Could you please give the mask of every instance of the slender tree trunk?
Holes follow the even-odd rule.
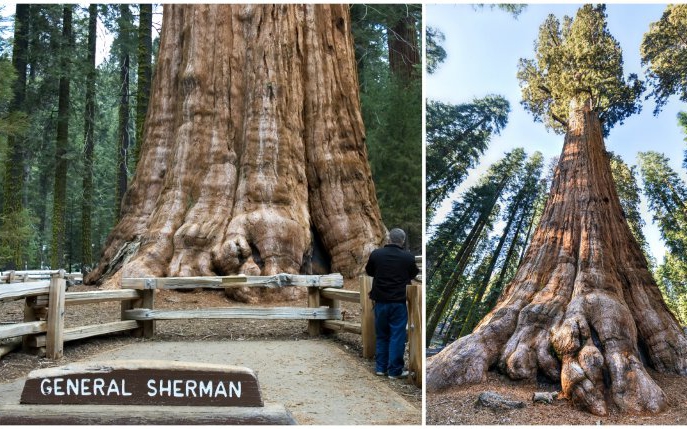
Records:
[[[604,149],[600,122],[597,115],[585,105],[572,107],[563,150],[544,212],[523,262],[495,308],[482,320],[473,333],[453,343],[441,353],[429,359],[427,367],[427,386],[430,391],[456,384],[477,383],[484,379],[487,369],[495,365],[513,379],[534,378],[539,371],[562,384],[562,395],[597,415],[607,415],[610,406],[632,413],[657,412],[667,407],[665,395],[648,374],[640,357],[640,352],[646,357],[648,365],[659,371],[687,375],[687,340],[675,317],[670,313],[647,267],[647,263],[624,218],[612,178],[609,160]]]
[[[372,250],[381,244],[384,234],[367,159],[347,5],[198,5],[165,5],[161,42],[139,163],[122,205],[122,218],[108,238],[100,264],[85,280],[91,283],[119,271],[128,276],[181,276],[243,273],[247,275],[307,272],[316,260],[331,262],[331,269],[350,277],[360,272]],[[235,298],[252,300],[247,291],[239,291]],[[313,244],[319,239],[325,249],[319,255]]]
[[[136,163],[139,161],[141,144],[143,137],[143,129],[149,102],[151,85],[152,67],[151,61],[152,55],[152,4],[140,4],[139,25],[138,31],[137,82],[136,113],[136,130],[134,156]]]
[[[92,3],[89,7],[88,42],[87,67],[86,94],[84,115],[85,119],[84,128],[84,161],[82,186],[83,190],[82,211],[81,269],[82,273],[91,269],[93,261],[92,254],[92,219],[91,221],[93,198],[93,167],[95,116],[95,92],[96,70],[95,66],[97,17],[97,5]]]
[[[63,11],[63,27],[61,53],[61,66],[59,84],[57,129],[55,159],[55,177],[53,199],[52,235],[51,256],[51,269],[64,268],[65,238],[65,221],[67,198],[66,192],[67,182],[67,156],[69,141],[70,69],[70,52],[73,46],[72,23],[72,5],[66,5]]]
[[[7,146],[4,181],[2,214],[6,222],[11,222],[15,218],[20,215],[24,207],[23,201],[25,158],[23,138],[13,133],[7,137]],[[30,4],[17,4],[15,17],[14,42],[12,56],[12,61],[16,76],[16,80],[14,84],[12,100],[10,104],[9,109],[12,114],[17,114],[24,111],[24,102],[26,91],[26,83],[29,30],[30,22]],[[22,252],[20,247],[14,247],[11,262],[14,268],[20,268],[22,261]]]
[[[387,29],[387,34],[389,57],[389,63],[393,74],[408,82],[413,76],[418,74],[417,66],[420,64],[420,52],[417,40],[416,21],[411,14],[407,14]],[[398,7],[406,8],[405,4]]]
[[[473,324],[473,320],[480,304],[485,293],[498,259],[500,255],[517,213],[520,200],[513,203],[513,207],[508,217],[507,222],[496,248],[491,256],[488,267],[483,275],[482,280],[474,296],[464,323],[459,335],[461,336],[466,335],[472,330]]]
[[[128,181],[128,154],[131,140],[129,127],[130,119],[130,106],[129,102],[130,80],[130,60],[129,49],[131,25],[131,16],[128,3],[120,5],[119,32],[119,37],[121,42],[120,63],[120,100],[118,118],[118,145],[117,176],[115,194],[115,218],[119,220],[122,199],[127,189]]]

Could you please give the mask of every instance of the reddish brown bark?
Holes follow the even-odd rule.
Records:
[[[427,362],[427,389],[436,390],[453,385],[481,382],[489,368],[496,367],[514,379],[530,379],[541,373],[554,380],[561,381],[563,395],[596,415],[606,415],[610,406],[630,413],[657,412],[667,407],[665,395],[649,375],[642,360],[658,371],[687,375],[687,340],[677,321],[668,309],[647,267],[647,263],[624,218],[611,174],[609,159],[604,148],[600,123],[597,114],[586,107],[572,107],[568,131],[545,210],[523,262],[494,309],[483,319],[471,334],[456,341]]]
[[[86,280],[92,282],[121,270],[125,276],[179,276],[246,273],[250,275],[307,272],[318,262],[331,263],[331,270],[351,277],[359,272],[370,252],[382,242],[384,234],[368,162],[361,116],[348,8],[340,5],[216,5],[166,5],[158,60],[147,118],[141,156],[132,184],[123,201],[123,217],[109,237],[101,263]],[[324,254],[312,256],[316,240],[323,244]]]

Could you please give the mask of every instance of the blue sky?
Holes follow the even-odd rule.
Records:
[[[485,8],[476,10],[470,5],[427,5],[425,9],[426,24],[443,32],[446,38],[443,46],[447,53],[447,59],[435,73],[425,78],[425,93],[427,98],[457,104],[490,94],[499,94],[507,98],[511,105],[508,125],[500,136],[494,137],[480,164],[456,192],[454,196],[473,183],[488,166],[513,147],[524,147],[527,152],[541,151],[547,160],[560,154],[564,137],[547,131],[541,123],[536,123],[520,104],[520,91],[516,75],[518,58],[533,58],[533,47],[540,25],[550,12],[560,18],[565,15],[574,16],[579,6],[572,4],[529,5],[517,19],[501,10]],[[670,158],[672,167],[686,178],[681,166],[685,144],[685,137],[677,123],[676,115],[681,110],[687,111],[687,105],[674,97],[658,116],[653,116],[654,103],[651,99],[644,102],[642,112],[632,116],[614,127],[605,142],[607,149],[618,154],[631,166],[637,163],[636,152],[651,150],[661,152]],[[659,20],[665,8],[665,4],[608,4],[607,9],[609,30],[622,46],[626,75],[636,73],[642,78],[644,74],[640,61],[639,49],[643,35],[648,29],[650,23]],[[656,261],[661,263],[665,250],[658,230],[653,221],[644,200],[641,209],[645,223],[644,231]],[[440,220],[450,208],[448,200],[442,206],[435,221]]]

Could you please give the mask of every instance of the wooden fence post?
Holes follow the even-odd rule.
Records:
[[[423,303],[421,286],[416,284],[407,285],[406,291],[408,303],[408,327],[409,337],[408,341],[409,355],[408,369],[414,373],[414,382],[416,386],[421,387],[423,380],[422,358],[423,354],[423,346],[422,335],[423,331],[422,316],[422,311]]]
[[[34,296],[30,296],[25,298],[24,311],[24,315],[23,322],[32,322],[38,320],[34,306],[38,298]],[[22,350],[25,352],[29,352],[32,348],[30,344],[32,335],[24,335],[22,338]]]
[[[146,289],[142,291],[142,299],[141,304],[142,308],[154,309],[154,299],[155,289]],[[143,337],[149,339],[155,337],[156,327],[156,321],[154,320],[142,321],[143,329]]]
[[[362,354],[364,358],[374,358],[375,354],[376,337],[375,333],[374,318],[373,303],[369,297],[369,293],[372,287],[372,277],[361,275],[360,278],[360,302],[362,310],[361,311],[361,325],[362,345],[363,349]]]
[[[59,272],[51,275],[49,294],[47,323],[46,342],[46,356],[50,359],[60,359],[63,355],[64,333],[64,319],[65,303],[66,281],[64,278],[64,270],[60,270]]]
[[[320,308],[320,292],[319,287],[308,287],[308,308]],[[322,332],[322,322],[319,320],[308,320],[308,332],[310,336],[319,336]]]

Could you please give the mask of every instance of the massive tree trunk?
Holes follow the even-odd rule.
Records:
[[[563,394],[575,403],[597,415],[606,415],[610,406],[631,413],[657,412],[667,407],[665,395],[645,370],[645,365],[662,372],[687,375],[687,339],[665,304],[647,267],[647,263],[624,218],[612,178],[608,156],[603,145],[601,126],[597,114],[584,107],[571,106],[569,125],[562,153],[545,210],[528,251],[514,279],[508,286],[496,306],[479,324],[473,333],[458,340],[428,361],[427,389],[435,390],[458,384],[481,382],[489,368],[497,367],[514,379],[531,379],[539,373],[561,382]]]
[[[296,273],[317,272],[316,264],[349,277],[359,273],[370,252],[382,242],[386,231],[381,221],[368,161],[360,111],[348,7],[339,5],[166,5],[158,60],[145,127],[139,165],[122,205],[122,218],[109,237],[100,264],[85,280],[91,284],[120,270],[124,276],[169,276]]]

